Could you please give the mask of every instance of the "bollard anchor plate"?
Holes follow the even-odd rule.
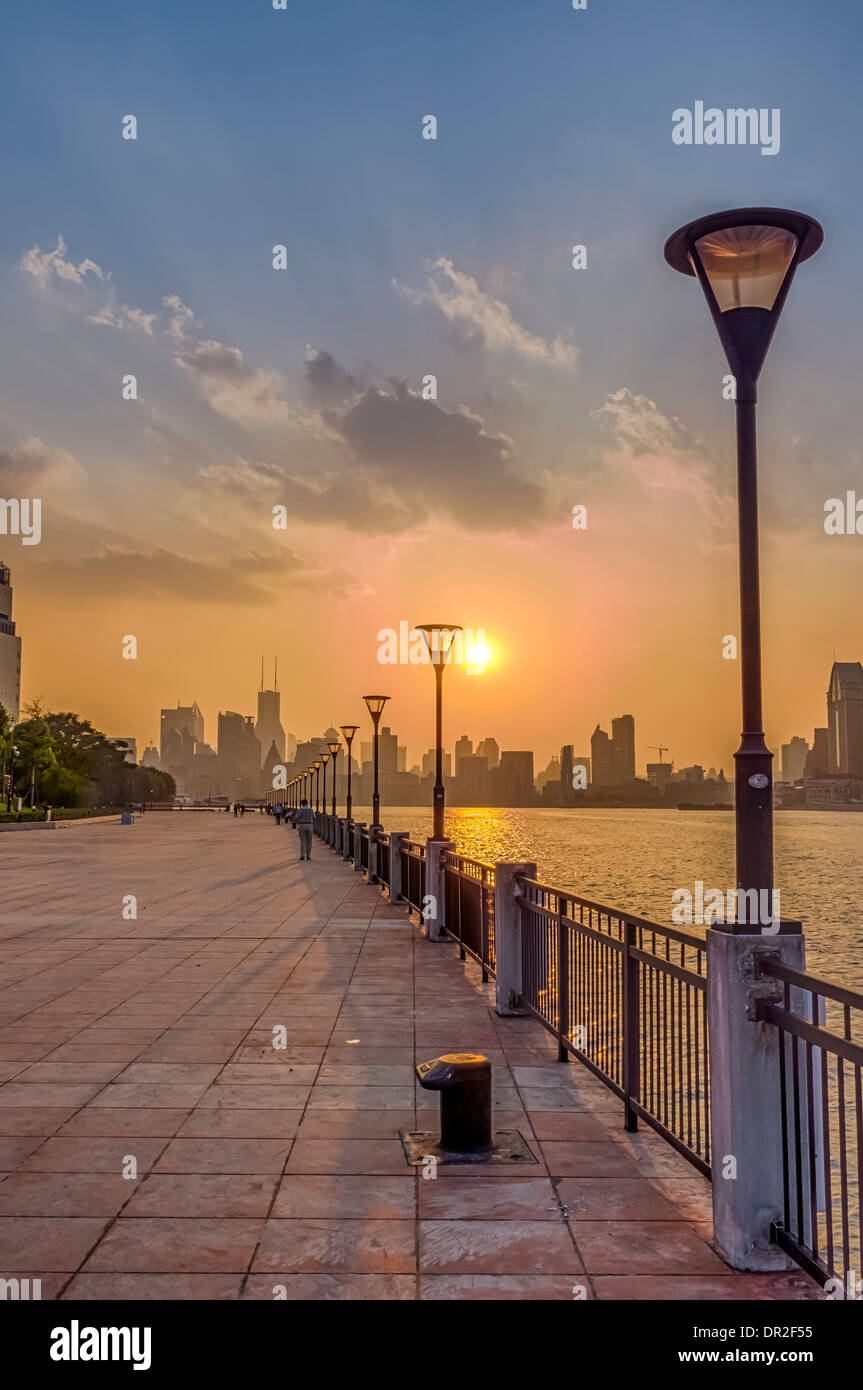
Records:
[[[491,1148],[478,1152],[460,1153],[442,1148],[439,1133],[435,1131],[413,1132],[399,1132],[408,1165],[420,1166],[429,1158],[435,1158],[440,1165],[465,1164],[501,1165],[524,1164],[537,1164],[537,1160],[519,1131],[493,1131]]]

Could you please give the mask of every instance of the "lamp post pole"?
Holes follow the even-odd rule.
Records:
[[[445,790],[443,780],[443,734],[442,711],[442,686],[444,669],[450,655],[454,634],[462,630],[458,625],[424,624],[416,629],[423,633],[429,655],[433,666],[436,684],[435,707],[435,783],[433,793],[433,839],[444,840]]]
[[[321,753],[320,758],[322,769],[322,802],[321,802],[323,814],[326,815],[326,773],[327,763],[329,759],[329,753]]]
[[[372,719],[374,728],[373,749],[373,768],[374,772],[373,795],[373,817],[371,829],[380,828],[379,762],[379,727],[381,715],[384,707],[390,696],[363,696]]]
[[[320,777],[320,769],[321,765],[318,759],[313,763],[315,794],[315,809],[316,815],[319,811],[319,799]]]
[[[7,798],[7,812],[11,812],[12,806],[12,795],[14,783],[15,761],[19,749],[13,744],[11,748],[9,779],[9,784]]]
[[[335,820],[337,814],[336,785],[336,763],[340,748],[340,744],[338,740],[333,740],[328,742],[328,746],[332,759],[332,816]]]
[[[781,209],[745,208],[715,214],[685,225],[671,236],[665,246],[665,258],[672,267],[699,280],[735,382],[737,454],[742,724],[741,743],[735,754],[735,800],[737,887],[745,893],[756,889],[757,900],[767,902],[768,920],[773,927],[773,799],[772,758],[763,730],[756,425],[757,382],[797,266],[817,251],[823,240],[822,228],[810,216]],[[745,933],[748,923],[738,920],[732,928]],[[748,897],[744,917],[752,916]],[[757,919],[764,925],[764,912]]]
[[[352,797],[351,784],[352,766],[351,745],[359,726],[341,726],[341,731],[345,740],[347,761],[347,784],[346,807],[346,818],[349,822],[352,818]]]

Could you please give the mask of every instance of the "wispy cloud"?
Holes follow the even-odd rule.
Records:
[[[578,357],[578,348],[560,334],[548,341],[520,325],[505,302],[481,288],[473,276],[456,268],[450,258],[440,257],[434,261],[425,263],[428,277],[426,289],[414,289],[394,280],[395,288],[414,305],[432,304],[451,322],[465,328],[490,352],[513,352],[529,360],[557,367],[574,368]]]

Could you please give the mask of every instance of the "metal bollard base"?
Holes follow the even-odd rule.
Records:
[[[408,1165],[420,1166],[429,1158],[434,1158],[440,1165],[467,1164],[495,1165],[538,1164],[524,1137],[517,1131],[497,1131],[492,1133],[492,1145],[490,1149],[460,1153],[445,1149],[441,1146],[439,1133],[431,1131],[425,1132],[399,1132]]]

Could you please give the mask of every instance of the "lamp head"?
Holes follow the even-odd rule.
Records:
[[[417,626],[416,630],[422,633],[426,648],[433,665],[440,666],[445,665],[449,659],[455,634],[462,631],[461,625],[449,624],[422,624]]]
[[[373,721],[375,728],[377,727],[380,717],[386,703],[390,697],[383,695],[365,695],[363,697]]]
[[[729,364],[736,377],[754,388],[798,264],[812,256],[824,240],[820,223],[803,213],[771,208],[744,208],[717,213],[695,220],[676,231],[666,242],[664,254],[668,263],[682,273],[699,278]]]
[[[357,732],[358,732],[359,726],[345,725],[347,726],[340,726],[342,734],[349,750],[353,739]]]
[[[340,742],[337,740],[333,740],[328,743],[328,747],[333,758],[337,756],[340,750],[341,746]]]

